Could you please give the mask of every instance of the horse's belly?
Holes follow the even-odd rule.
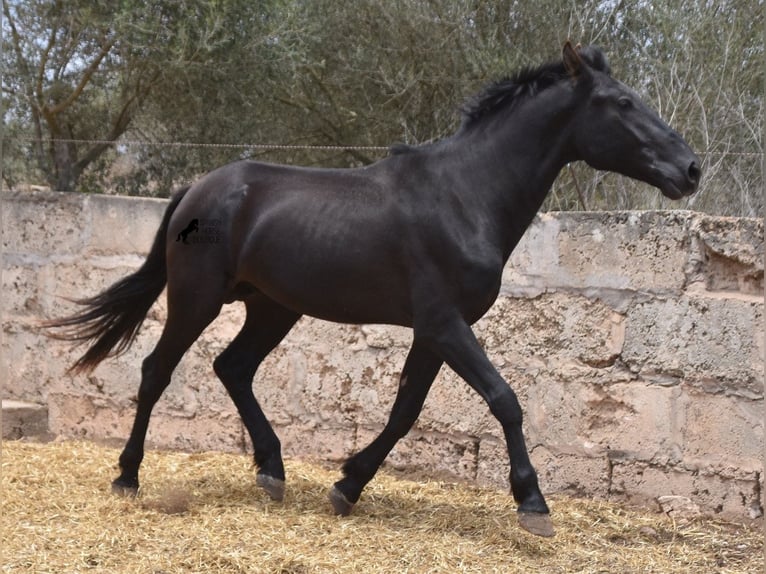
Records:
[[[351,256],[338,260],[317,254],[292,252],[278,255],[272,252],[268,258],[258,257],[249,262],[241,278],[275,301],[299,313],[330,321],[348,323],[384,323],[410,325],[411,319],[409,290],[403,270],[373,262],[361,261]]]
[[[269,297],[292,310],[302,314],[333,322],[361,324],[366,323],[382,323],[403,325],[407,326],[411,324],[411,314],[401,298],[392,293],[359,287],[351,288],[347,285],[338,285],[324,278],[313,281],[309,279],[299,287],[295,285],[283,285],[272,283],[258,285],[258,289]]]

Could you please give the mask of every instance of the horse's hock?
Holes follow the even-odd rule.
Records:
[[[500,299],[474,329],[497,367],[518,393],[525,410],[525,427],[532,456],[545,492],[563,491],[653,505],[673,513],[680,496],[683,506],[736,519],[757,518],[763,511],[763,220],[714,217],[684,211],[543,214],[532,225],[506,267]],[[3,398],[48,406],[48,431],[55,435],[97,439],[126,438],[131,425],[142,360],[158,338],[165,310],[160,303],[149,314],[136,345],[124,356],[104,362],[91,376],[72,378],[65,373],[78,351],[42,337],[35,324],[73,309],[65,299],[94,294],[138,267],[149,248],[166,203],[162,200],[50,193],[3,194]],[[304,318],[260,369],[255,382],[256,395],[281,438],[285,455],[339,461],[367,444],[382,428],[392,403],[410,337],[407,330],[392,327],[336,325]],[[389,466],[418,469],[432,476],[451,475],[496,485],[507,485],[507,458],[501,429],[484,404],[464,383],[443,367],[416,427],[390,454]],[[240,450],[249,448],[237,412],[211,369],[213,359],[239,330],[243,308],[232,304],[186,355],[152,419],[148,441],[159,448]]]

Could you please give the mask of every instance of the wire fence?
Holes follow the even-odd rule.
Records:
[[[43,183],[39,187],[57,188],[35,180],[40,177],[29,177],[34,171],[30,147],[38,145],[72,144],[78,146],[106,146],[111,148],[111,157],[94,170],[90,181],[78,183],[78,190],[113,194],[163,196],[176,187],[223,163],[238,159],[266,157],[275,162],[306,165],[359,165],[385,157],[391,150],[389,145],[251,143],[221,143],[135,139],[66,139],[13,134],[3,137],[3,189],[31,189],[29,183]],[[598,209],[607,210],[686,208],[718,215],[764,217],[766,162],[763,151],[711,149],[697,152],[703,163],[703,185],[696,195],[673,204],[658,194],[647,194],[645,185],[578,166],[564,171],[555,183],[542,209],[549,210]],[[173,157],[146,152],[157,148],[169,150],[195,150],[196,157],[192,159],[177,154]],[[121,174],[115,167],[120,157],[125,158],[126,163]],[[15,155],[15,163],[9,161],[9,155]]]
[[[391,145],[352,145],[288,144],[256,143],[220,143],[142,140],[128,139],[110,140],[90,139],[47,138],[20,136],[2,137],[4,142],[43,143],[47,144],[62,143],[97,145],[107,145],[117,147],[165,147],[211,149],[224,149],[292,151],[360,151],[389,152]],[[764,156],[764,151],[708,151],[695,152],[700,156],[706,156],[710,155],[738,157],[755,157]]]
[[[116,147],[148,147],[146,146],[211,149],[241,149],[291,151],[374,151],[387,152],[390,146],[332,145],[251,143],[215,143],[193,142],[137,140],[129,139],[125,140],[75,139],[14,136],[2,138],[5,142],[44,143],[48,144],[57,143],[66,143],[96,145],[108,145]]]

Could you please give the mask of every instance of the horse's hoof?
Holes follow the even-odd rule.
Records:
[[[128,498],[135,498],[138,494],[139,489],[137,485],[128,484],[120,482],[119,480],[112,481],[111,489],[112,493],[116,495]]]
[[[526,512],[518,512],[519,525],[525,530],[535,535],[543,537],[553,537],[555,534],[552,521],[549,514]]]
[[[269,496],[272,500],[281,502],[284,498],[285,490],[285,481],[263,474],[257,474],[256,481],[257,486],[261,487]]]
[[[337,487],[333,486],[329,493],[328,497],[333,508],[334,514],[340,516],[349,516],[353,510],[354,504],[348,501],[346,497]]]

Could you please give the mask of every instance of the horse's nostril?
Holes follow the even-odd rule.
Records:
[[[700,168],[696,162],[692,162],[688,169],[688,176],[691,182],[698,184],[701,178],[702,173]]]

